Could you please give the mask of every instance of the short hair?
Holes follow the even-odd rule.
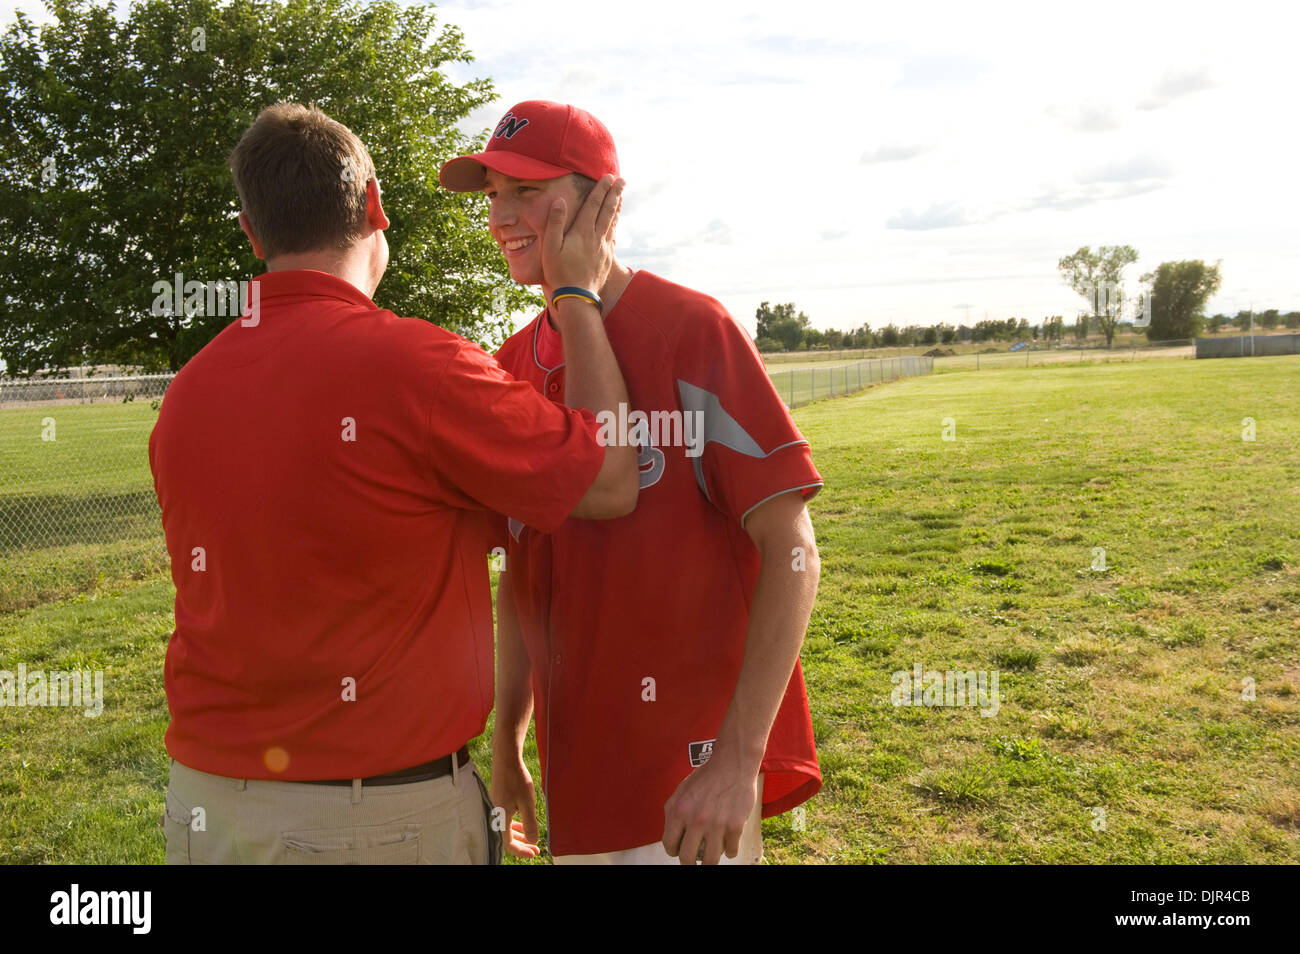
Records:
[[[228,160],[243,210],[267,257],[318,250],[350,248],[364,233],[367,183],[376,173],[368,151],[353,132],[314,107],[284,101],[263,109],[240,139]]]
[[[569,174],[578,195],[579,203],[585,202],[596,184],[596,180],[582,174],[574,172]]]

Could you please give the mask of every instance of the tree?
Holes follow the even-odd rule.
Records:
[[[1073,330],[1076,338],[1079,342],[1085,342],[1088,336],[1089,320],[1088,316],[1080,315],[1076,320]]]
[[[1209,321],[1209,331],[1212,333],[1218,333],[1230,320],[1226,315],[1220,314],[1215,314]]]
[[[37,28],[21,13],[0,39],[0,233],[4,236],[0,261],[0,355],[12,373],[91,362],[176,370],[233,319],[228,313],[155,315],[153,284],[176,276],[205,283],[245,280],[264,270],[237,224],[238,200],[225,158],[260,109],[281,100],[313,103],[357,133],[374,158],[389,220],[390,266],[375,295],[376,303],[493,345],[510,333],[509,314],[541,303],[535,292],[515,284],[486,226],[487,209],[481,196],[449,193],[436,183],[440,163],[483,144],[458,132],[456,124],[496,97],[488,80],[453,84],[442,68],[472,60],[456,27],[436,27],[433,8],[337,0],[139,0],[121,18],[94,0],[52,0],[53,22]]]
[[[1284,317],[1284,324],[1287,329],[1300,329],[1300,312],[1289,312]]]
[[[1199,259],[1162,263],[1154,271],[1143,276],[1142,281],[1150,283],[1151,307],[1151,322],[1146,331],[1149,341],[1161,341],[1195,338],[1200,332],[1204,321],[1203,310],[1205,303],[1220,287],[1221,277],[1218,263],[1209,266]]]
[[[1094,319],[1110,347],[1119,321],[1123,297],[1121,280],[1123,268],[1138,261],[1138,252],[1129,245],[1115,246],[1099,246],[1095,252],[1086,246],[1059,260],[1058,268],[1072,289],[1084,297],[1088,304],[1090,317]]]
[[[899,331],[895,325],[891,322],[880,332],[880,344],[885,347],[898,347],[900,338]]]
[[[876,337],[869,324],[865,323],[846,335],[844,342],[845,347],[861,349],[876,347]]]
[[[1042,327],[1044,339],[1050,344],[1053,339],[1058,340],[1063,339],[1064,329],[1064,321],[1063,316],[1051,316],[1044,319]]]
[[[801,312],[796,315],[794,303],[779,304],[773,307],[767,302],[762,302],[756,311],[756,338],[770,338],[780,342],[783,350],[792,351],[799,349],[800,345],[805,343],[805,332],[809,324],[809,318]]]
[[[1279,324],[1281,317],[1278,309],[1269,309],[1259,314],[1257,318],[1257,323],[1263,328],[1267,330],[1275,329]]]

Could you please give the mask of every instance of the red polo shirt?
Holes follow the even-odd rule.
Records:
[[[383,311],[351,284],[321,271],[270,272],[255,279],[261,298],[256,325],[235,319],[179,372],[168,391],[148,447],[176,589],[174,632],[166,655],[165,684],[172,721],[164,739],[171,757],[195,769],[229,777],[292,780],[362,777],[409,767],[448,754],[482,731],[493,700],[492,616],[486,555],[491,511],[526,515],[527,522],[552,529],[562,523],[595,479],[604,456],[591,412],[566,409],[509,376],[479,346],[427,322]]]

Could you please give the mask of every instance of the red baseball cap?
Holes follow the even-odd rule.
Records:
[[[442,166],[439,176],[441,185],[451,191],[461,192],[478,191],[485,185],[485,167],[517,179],[550,179],[576,172],[597,181],[607,174],[618,176],[618,161],[612,137],[606,127],[592,115],[574,106],[545,101],[525,101],[508,111],[495,128],[485,152],[453,158]]]

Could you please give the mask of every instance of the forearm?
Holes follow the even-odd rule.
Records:
[[[732,698],[719,731],[716,748],[739,760],[747,770],[758,771],[772,726],[785,693],[804,638],[816,595],[820,566],[814,539],[810,536],[792,536],[761,550],[761,567],[752,602],[742,666]],[[805,554],[801,570],[792,569],[792,549],[801,546]]]
[[[617,421],[619,404],[627,405],[628,397],[625,382],[605,331],[600,311],[592,303],[579,299],[565,299],[553,306],[562,341],[565,366],[565,403],[572,408],[586,408],[597,414],[603,411],[611,411]]]
[[[514,757],[522,753],[533,706],[531,679],[531,666],[509,588],[507,576],[503,571],[498,580],[497,603],[498,617],[496,667],[495,719],[492,744],[495,752]]]
[[[595,483],[573,512],[573,516],[606,518],[628,514],[636,506],[639,480],[636,451],[627,433],[628,413],[620,414],[618,408],[628,402],[626,385],[605,332],[599,310],[589,302],[565,298],[557,306],[557,323],[561,331],[566,369],[565,402],[572,408],[587,408],[597,416],[605,443],[605,458]]]

